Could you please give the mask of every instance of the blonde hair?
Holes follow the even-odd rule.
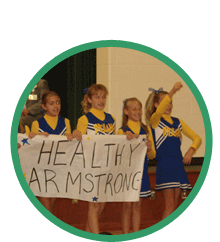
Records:
[[[145,121],[147,125],[150,125],[150,119],[152,115],[156,110],[155,103],[159,103],[159,101],[162,95],[165,95],[169,93],[165,91],[155,92],[154,90],[149,96],[146,102],[145,107]]]
[[[127,111],[131,102],[136,102],[140,104],[142,109],[142,104],[137,98],[133,97],[134,98],[129,98],[124,101],[123,112],[122,122],[122,126],[123,132],[127,126],[128,120],[128,115],[125,114],[124,109],[127,109]],[[141,121],[141,126],[142,126],[146,133],[147,135],[148,133],[148,129],[146,125],[144,125]]]
[[[89,103],[88,98],[92,99],[92,96],[98,92],[98,91],[102,91],[105,92],[106,95],[108,95],[108,91],[106,87],[104,85],[100,84],[94,84],[88,89],[87,93],[84,96],[83,100],[81,102],[82,107],[83,111],[84,114],[88,113],[92,106],[91,107],[91,103]]]

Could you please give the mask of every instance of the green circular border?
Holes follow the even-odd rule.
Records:
[[[62,229],[72,234],[88,239],[100,241],[123,241],[135,239],[143,237],[153,233],[161,229],[169,224],[185,211],[197,195],[202,186],[207,174],[210,162],[212,150],[212,131],[210,119],[206,105],[201,94],[195,84],[183,69],[178,65],[166,56],[151,48],[136,43],[117,40],[105,40],[101,41],[97,41],[79,45],[64,52],[54,58],[39,70],[29,83],[23,92],[18,102],[14,115],[11,131],[11,152],[15,170],[19,181],[25,193],[36,208],[48,219]],[[203,117],[205,128],[205,139],[206,143],[205,148],[205,153],[203,165],[197,181],[192,191],[180,207],[173,212],[170,216],[156,224],[146,229],[133,233],[122,235],[103,235],[99,235],[86,232],[75,228],[63,222],[54,216],[44,208],[36,198],[30,189],[24,177],[19,160],[17,146],[17,129],[20,117],[26,98],[36,84],[42,77],[48,71],[60,62],[69,57],[83,51],[103,47],[118,47],[136,50],[152,56],[163,62],[171,68],[181,77],[191,90],[197,101]]]

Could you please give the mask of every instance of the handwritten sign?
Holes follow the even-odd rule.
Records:
[[[83,135],[82,143],[76,140],[68,141],[65,136],[51,135],[47,137],[39,135],[32,139],[23,134],[18,134],[18,141],[21,145],[19,152],[20,163],[26,180],[31,190],[36,196],[47,197],[59,197],[76,199],[94,202],[133,201],[138,201],[140,191],[144,161],[146,153],[145,137],[141,136],[137,139],[133,139],[129,142],[124,135],[101,136],[95,135],[91,136]]]

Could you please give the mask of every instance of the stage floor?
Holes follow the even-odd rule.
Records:
[[[83,201],[79,201],[75,204],[72,203],[72,200],[68,199],[57,199],[54,211],[54,215],[61,220],[66,223],[72,226],[81,230],[85,230],[87,218],[88,208],[88,202]],[[108,202],[100,218],[100,232],[110,232],[114,234],[121,234],[122,203],[118,202]],[[161,217],[164,210],[164,201],[163,197],[162,192],[156,192],[156,200],[150,200],[150,198],[143,199],[142,208],[141,229],[147,228],[161,221]],[[192,187],[194,186],[198,178],[200,171],[197,165],[197,169],[192,167],[187,171],[188,177]],[[156,177],[155,172],[149,172],[149,177],[151,185],[151,189],[153,190],[156,182]],[[179,201],[179,205],[184,201],[180,196]]]

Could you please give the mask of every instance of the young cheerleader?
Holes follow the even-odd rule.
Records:
[[[149,138],[146,139],[147,150],[147,154],[145,158],[140,196],[139,202],[123,202],[122,221],[122,230],[124,234],[129,233],[130,229],[131,213],[132,217],[133,233],[140,230],[141,217],[141,203],[142,199],[151,196],[150,182],[148,175],[148,158],[151,159],[155,158],[156,153],[155,151],[151,129],[149,128],[141,122],[142,116],[142,105],[140,101],[136,98],[130,98],[124,101],[122,127],[118,130],[118,134],[121,135],[125,134],[128,140],[133,139],[131,138],[136,138],[140,135],[146,134]]]
[[[162,216],[162,220],[169,215],[178,207],[178,199],[182,191],[192,189],[187,176],[184,166],[190,164],[193,154],[197,150],[201,143],[201,138],[183,121],[177,118],[171,117],[171,113],[173,105],[172,102],[172,97],[182,86],[181,82],[177,82],[170,92],[158,91],[151,89],[153,92],[149,97],[146,103],[146,121],[150,122],[152,128],[156,151],[157,168],[156,175],[156,190],[162,190],[165,201],[165,210]],[[181,147],[182,132],[185,135],[193,141],[193,143],[183,158],[180,147]]]
[[[100,84],[93,84],[88,90],[84,97],[83,101],[81,102],[83,110],[83,112],[86,114],[79,118],[77,125],[77,129],[73,131],[73,138],[77,138],[78,140],[82,140],[82,134],[108,135],[112,135],[115,134],[115,118],[111,115],[103,111],[105,107],[106,103],[106,97],[108,93],[107,88]],[[93,202],[88,203],[89,208],[88,213],[88,219],[86,228],[86,232],[99,233],[99,218],[105,206],[105,203]]]
[[[46,111],[45,115],[38,120],[33,122],[32,125],[31,131],[29,135],[30,138],[32,138],[36,135],[42,135],[49,136],[49,134],[60,135],[66,135],[68,140],[71,141],[73,138],[71,133],[71,129],[69,120],[65,118],[60,117],[59,115],[61,108],[61,102],[60,98],[58,94],[52,91],[48,91],[43,95],[42,100],[42,108]],[[56,198],[38,197],[40,202],[52,213],[53,211],[54,205],[55,207]]]

